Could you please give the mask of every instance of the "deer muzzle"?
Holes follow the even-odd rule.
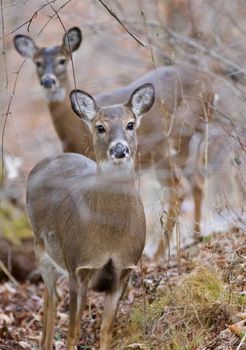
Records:
[[[127,158],[129,155],[129,149],[127,145],[120,143],[116,143],[110,150],[110,155],[112,159],[118,159]]]
[[[46,89],[51,89],[55,87],[56,85],[56,80],[53,76],[47,75],[46,75],[42,77],[41,81],[41,85]]]

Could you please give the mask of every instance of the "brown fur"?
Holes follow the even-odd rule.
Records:
[[[70,302],[70,319],[67,342],[67,350],[73,350],[79,337],[79,329],[81,313],[85,304],[87,285],[95,290],[106,292],[104,316],[101,329],[100,350],[109,350],[112,336],[114,316],[117,310],[117,305],[133,267],[139,259],[144,248],[146,227],[144,211],[140,195],[135,187],[134,166],[127,175],[116,177],[105,175],[100,167],[100,161],[107,159],[104,153],[109,154],[108,147],[116,140],[123,140],[128,144],[130,157],[134,160],[136,153],[136,135],[135,130],[126,130],[127,123],[136,118],[128,106],[114,106],[98,109],[93,122],[107,123],[107,131],[103,137],[92,127],[97,158],[97,164],[84,156],[71,153],[67,153],[41,161],[31,172],[27,184],[27,208],[35,236],[35,249],[41,272],[46,288],[44,303],[44,325],[41,346],[42,350],[51,350],[55,317],[58,298],[56,290],[56,282],[62,271],[67,271],[69,276]]]

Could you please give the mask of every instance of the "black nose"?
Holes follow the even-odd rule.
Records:
[[[120,143],[118,143],[110,149],[110,153],[111,157],[113,155],[114,157],[119,159],[122,158],[127,157],[125,156],[129,154],[129,148],[127,146]]]
[[[55,85],[56,82],[55,79],[51,78],[46,78],[41,80],[41,85],[48,89],[52,87],[54,85]]]

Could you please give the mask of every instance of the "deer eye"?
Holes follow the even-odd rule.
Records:
[[[133,130],[134,128],[135,123],[134,122],[130,122],[128,123],[126,128],[129,130]]]
[[[36,61],[35,63],[37,68],[41,68],[42,66],[42,62],[40,61]]]
[[[66,63],[66,59],[64,58],[60,59],[59,59],[58,63],[61,65],[64,65]]]
[[[105,132],[106,131],[104,127],[101,125],[97,125],[96,128],[99,134],[101,134]]]

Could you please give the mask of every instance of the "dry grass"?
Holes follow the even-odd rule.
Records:
[[[194,350],[199,348],[227,327],[227,325],[233,322],[237,312],[242,311],[245,306],[246,302],[245,298],[236,291],[231,291],[228,284],[223,279],[223,272],[216,268],[207,268],[200,266],[191,274],[181,279],[179,283],[170,290],[169,288],[156,293],[155,300],[147,303],[146,313],[142,304],[135,303],[131,315],[130,321],[126,327],[125,331],[124,344],[128,344],[127,348],[139,349],[186,350]]]

